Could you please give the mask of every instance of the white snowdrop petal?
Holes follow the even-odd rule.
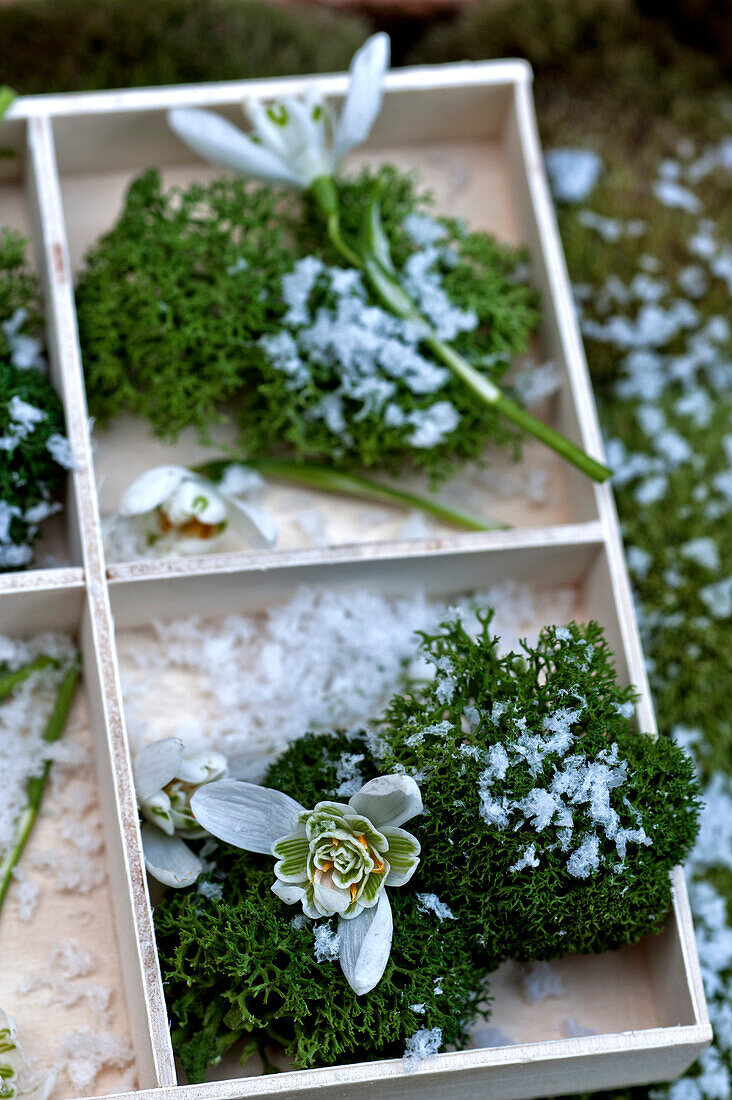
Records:
[[[350,80],[347,95],[336,128],[334,140],[334,154],[337,161],[346,153],[366,140],[380,111],[383,98],[383,82],[390,58],[390,43],[388,35],[380,33],[369,38],[354,56],[350,68]]]
[[[299,904],[305,896],[305,888],[295,885],[283,883],[277,878],[271,888],[272,892],[286,904],[290,905]]]
[[[154,826],[147,824],[142,825],[141,832],[143,851],[148,872],[158,881],[172,888],[183,888],[194,883],[203,869],[200,860],[180,838],[167,836]]]
[[[325,876],[320,873],[316,873],[314,883],[314,900],[319,909],[321,909],[324,915],[344,914],[351,904],[350,893],[348,889],[335,887],[332,883],[329,876]]]
[[[148,745],[137,754],[133,762],[133,774],[137,798],[140,803],[147,802],[176,776],[183,753],[183,742],[178,738],[168,738]]]
[[[213,751],[205,751],[187,756],[181,760],[176,773],[176,778],[188,783],[197,784],[204,783],[223,776],[227,772],[228,761],[224,754]]]
[[[377,829],[399,826],[423,811],[423,805],[419,787],[413,778],[402,774],[379,776],[365,784],[358,793],[351,797],[349,804],[356,812],[368,818]]]
[[[144,515],[155,510],[172,494],[185,478],[189,476],[189,471],[184,467],[172,465],[165,465],[149,469],[133,482],[124,493],[119,508],[120,515],[133,516]]]
[[[357,995],[366,994],[376,986],[384,973],[391,949],[393,930],[392,910],[386,891],[382,891],[377,906],[367,909],[351,920],[339,919],[340,956],[341,968],[349,984]]]
[[[168,123],[180,139],[201,157],[221,167],[249,176],[268,181],[285,183],[301,186],[304,182],[286,163],[263,145],[259,145],[230,122],[213,112],[199,109],[179,108],[168,112]]]
[[[221,780],[202,787],[191,797],[191,808],[198,823],[215,837],[248,851],[270,855],[274,842],[295,830],[297,817],[305,808],[282,792],[235,780]]]
[[[226,521],[227,515],[227,504],[211,483],[203,479],[188,476],[181,481],[164,504],[164,511],[172,525],[181,525],[194,518],[206,525],[215,526]]]
[[[228,520],[230,530],[236,534],[246,545],[258,549],[265,549],[273,547],[277,543],[278,533],[277,524],[273,518],[266,510],[256,503],[241,501],[231,498],[229,502]]]

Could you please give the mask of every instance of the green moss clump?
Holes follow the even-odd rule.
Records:
[[[36,337],[40,331],[42,322],[39,287],[36,277],[29,269],[26,259],[27,242],[20,234],[8,229],[0,229],[0,319],[4,322],[0,326],[0,359],[9,361],[11,351],[7,334],[3,325],[17,314],[17,310],[23,310],[25,315],[23,322],[19,329],[21,333]]]
[[[565,953],[599,952],[628,944],[660,928],[671,903],[669,870],[689,853],[697,832],[698,788],[691,761],[673,741],[639,734],[631,726],[633,691],[619,687],[609,647],[598,624],[545,629],[535,646],[524,645],[520,653],[500,656],[488,614],[476,638],[458,621],[445,623],[440,633],[425,636],[424,654],[437,665],[437,677],[427,689],[395,698],[390,705],[380,751],[382,771],[400,767],[419,777],[427,812],[413,827],[424,848],[419,880],[451,905],[461,922],[483,935],[488,958],[548,959]]]
[[[412,424],[396,425],[363,399],[343,398],[344,428],[314,411],[339,388],[342,374],[310,353],[307,382],[294,387],[289,374],[271,364],[258,340],[280,330],[283,316],[282,279],[298,259],[313,254],[329,265],[342,266],[327,244],[323,227],[300,196],[226,179],[164,193],[158,173],[150,171],[133,184],[119,223],[90,253],[76,292],[90,410],[103,424],[124,411],[147,417],[156,435],[171,439],[188,424],[207,442],[212,425],[231,413],[238,419],[241,447],[250,457],[285,452],[302,459],[336,459],[342,467],[376,467],[396,472],[407,462],[439,478],[460,462],[481,457],[487,437],[500,444],[515,444],[517,434],[490,409],[479,405],[464,384],[450,376],[436,393],[416,394],[397,378],[394,399],[407,416],[442,401],[450,401],[461,417],[457,426],[432,448],[412,444]],[[497,382],[505,376],[513,356],[525,351],[538,318],[534,292],[514,278],[521,254],[480,233],[466,233],[457,220],[445,219],[445,244],[451,246],[457,262],[444,261],[442,273],[446,290],[455,306],[478,314],[480,326],[456,339],[455,346]],[[414,250],[401,222],[408,213],[426,206],[413,177],[386,168],[379,173],[386,231],[394,243],[395,260],[402,265]],[[366,171],[342,184],[344,229],[355,234],[377,177]],[[321,279],[311,296],[310,307],[335,308],[337,300],[327,279]]]
[[[64,418],[61,402],[47,378],[33,366],[22,368],[14,365],[10,334],[36,339],[40,330],[41,318],[38,283],[25,264],[26,241],[16,234],[3,229],[0,233],[0,338],[0,461],[0,569],[9,570],[26,566],[32,562],[32,545],[39,535],[41,522],[65,480],[65,470],[57,462],[47,447],[51,437],[64,434]],[[43,415],[31,423],[22,423],[18,418],[17,405],[19,400]]]
[[[183,191],[163,192],[159,172],[150,170],[132,184],[117,226],[91,251],[76,294],[90,411],[103,424],[124,411],[148,418],[155,434],[172,440],[185,426],[193,425],[204,439],[211,426],[223,419],[222,407],[236,396],[252,375],[259,377],[265,361],[255,339],[273,329],[277,313],[271,303],[276,285],[292,261],[278,196],[266,188],[249,189],[243,180],[218,180],[207,186],[195,184]]]
[[[330,922],[308,923],[296,909],[284,905],[271,891],[274,861],[221,845],[214,855],[215,869],[205,877],[221,886],[221,897],[206,897],[196,889],[169,892],[155,911],[156,936],[176,1052],[191,1082],[202,1081],[208,1066],[215,1065],[229,1048],[240,1041],[242,1061],[269,1044],[280,1044],[299,1068],[402,1055],[407,1038],[421,1028],[441,1028],[443,1045],[465,1046],[468,1027],[483,998],[484,972],[477,962],[474,939],[457,921],[443,921],[421,911],[413,889],[389,891],[395,922],[393,947],[384,977],[368,996],[357,998],[344,979],[337,961],[316,961],[313,928]],[[306,803],[334,789],[336,763],[344,750],[367,753],[364,743],[341,736],[322,735],[297,742],[272,768],[265,783],[285,789],[289,777]],[[424,1012],[415,1011],[413,1005],[424,1005]]]
[[[273,6],[248,0],[158,0],[152,5],[143,0],[18,0],[0,7],[0,39],[3,43],[3,79],[24,94],[229,80],[344,70],[352,55],[369,33],[363,20],[310,7],[305,10]]]

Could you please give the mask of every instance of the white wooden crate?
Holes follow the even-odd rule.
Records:
[[[412,1075],[394,1060],[266,1076],[238,1076],[235,1065],[219,1069],[226,1079],[199,1086],[177,1085],[141,851],[120,687],[116,634],[159,619],[267,608],[304,582],[320,587],[368,585],[384,593],[459,594],[501,580],[529,581],[541,589],[568,584],[575,590],[575,616],[600,620],[616,652],[620,677],[639,688],[638,723],[653,733],[654,720],[610,487],[596,486],[543,451],[529,451],[547,469],[552,499],[543,509],[523,500],[506,502],[484,490],[481,508],[516,525],[508,531],[461,535],[438,527],[429,538],[400,540],[398,524],[385,520],[373,538],[373,512],[339,501],[319,502],[332,520],[333,546],[307,547],[293,539],[275,551],[222,553],[192,559],[104,564],[99,512],[113,507],[121,485],[160,456],[185,461],[201,454],[189,438],[169,450],[146,440],[138,425],[123,423],[99,439],[93,456],[73,302],[73,276],[87,247],[115,221],[126,185],[140,169],[161,167],[166,183],[211,177],[168,132],[164,114],[172,105],[207,105],[236,118],[241,98],[300,92],[309,80],[295,79],[27,98],[14,103],[4,127],[3,144],[15,143],[20,160],[0,163],[2,220],[31,233],[44,290],[53,380],[62,394],[77,467],[69,478],[66,536],[57,532],[52,549],[67,564],[0,577],[0,632],[28,634],[53,627],[76,630],[83,650],[86,692],[105,819],[109,893],[116,917],[118,982],[124,989],[142,1099],[227,1100],[242,1097],[400,1097],[410,1095],[465,1097],[485,1089],[494,1100],[512,1100],[664,1079],[681,1073],[711,1039],[683,876],[674,871],[675,902],[663,934],[619,952],[558,962],[568,990],[561,1014],[598,1021],[597,1036],[563,1039],[550,1001],[530,1008],[518,996],[510,963],[494,979],[494,1020],[519,1040],[512,1046],[442,1054]],[[419,167],[445,209],[530,250],[534,282],[542,295],[541,351],[561,369],[562,385],[551,411],[554,423],[598,458],[602,453],[596,414],[544,172],[533,112],[530,69],[521,61],[400,70],[389,75],[383,112],[362,158]],[[22,935],[10,929],[10,977],[23,969]],[[345,76],[317,78],[336,100],[345,92]],[[461,474],[449,492],[476,493]],[[284,509],[288,501],[275,495],[271,503]],[[314,499],[304,492],[299,507]]]

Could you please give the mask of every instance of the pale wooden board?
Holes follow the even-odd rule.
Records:
[[[16,1021],[25,1053],[36,1061],[39,1069],[53,1069],[58,1046],[78,1029],[93,1035],[111,1031],[129,1046],[127,1011],[122,992],[121,962],[117,946],[108,879],[88,710],[82,689],[78,690],[63,738],[63,746],[82,760],[68,780],[55,779],[52,771],[39,817],[20,865],[25,877],[40,886],[39,902],[31,921],[20,920],[16,898],[17,888],[11,887],[0,921],[0,939],[3,963],[0,969],[0,1004]],[[89,974],[64,982],[62,969],[50,965],[53,952],[66,943],[91,952],[95,961]],[[130,1073],[111,1068],[103,1070],[90,1090],[83,1090],[83,1095],[122,1091],[135,1087],[134,1069],[130,1061]],[[60,891],[55,888],[61,880],[46,865],[50,859],[60,871],[72,876],[77,862],[93,888],[87,890],[83,883]],[[25,994],[19,990],[36,974],[60,982],[56,989],[43,986]],[[94,1006],[94,985],[112,990],[109,1011],[101,1012]],[[62,1074],[52,1095],[55,1100],[77,1092],[66,1074]],[[87,854],[74,845],[73,834],[64,836],[65,825],[78,825],[75,835],[92,846]]]

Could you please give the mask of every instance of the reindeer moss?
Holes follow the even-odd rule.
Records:
[[[307,921],[297,908],[284,905],[272,892],[273,859],[251,855],[223,845],[212,856],[215,866],[205,877],[202,890],[170,891],[155,911],[157,942],[172,1029],[173,1045],[191,1082],[197,1082],[235,1043],[242,1060],[277,1043],[299,1068],[402,1055],[407,1038],[421,1028],[441,1028],[444,1045],[465,1046],[467,1039],[466,1027],[477,1014],[485,974],[478,964],[475,940],[460,924],[421,912],[413,889],[390,890],[394,921],[394,942],[386,972],[377,987],[366,996],[357,997],[346,983],[337,961],[317,961],[314,954],[314,928],[325,923]],[[327,736],[305,739],[283,757],[282,772],[305,777],[314,802],[333,780],[337,761],[347,739]],[[221,898],[204,897],[208,881],[222,884]],[[266,782],[273,786],[279,764]]]
[[[424,637],[423,654],[435,664],[435,679],[394,698],[378,731],[310,734],[291,745],[270,768],[264,782],[311,806],[324,797],[347,797],[342,778],[356,763],[361,781],[391,770],[405,770],[419,780],[426,809],[408,825],[422,843],[422,862],[407,888],[389,891],[394,913],[394,947],[383,979],[368,996],[356,998],[334,961],[315,961],[313,926],[272,894],[272,860],[219,845],[201,886],[168,893],[154,915],[175,1049],[191,1081],[199,1081],[228,1048],[241,1041],[242,1059],[277,1042],[302,1068],[400,1054],[408,1037],[421,1028],[441,1027],[443,1045],[465,1045],[467,1024],[475,1017],[485,976],[505,958],[544,959],[571,952],[598,952],[624,945],[659,929],[671,903],[669,871],[691,849],[697,829],[698,791],[691,763],[675,743],[636,732],[629,722],[634,692],[619,687],[609,648],[598,624],[544,629],[536,645],[499,656],[488,613],[480,618],[477,636],[456,619]],[[549,791],[556,774],[581,776],[585,792],[564,802],[572,811],[571,836],[562,835],[567,823],[529,821],[518,809],[536,791]],[[597,865],[573,874],[570,861],[592,835],[598,836]],[[435,894],[454,914],[442,920],[419,903],[422,894]],[[485,819],[486,799],[510,808],[505,828]],[[628,829],[625,855],[618,852],[619,829]],[[504,746],[507,764],[502,768],[495,746]]]
[[[461,417],[458,426],[433,448],[413,445],[411,425],[388,424],[381,410],[344,398],[345,429],[336,429],[312,411],[339,386],[340,372],[316,364],[307,383],[293,388],[287,374],[271,365],[257,340],[280,330],[284,313],[281,280],[299,258],[313,254],[336,267],[343,263],[324,242],[324,228],[303,196],[227,179],[164,192],[158,173],[150,170],[132,184],[119,223],[91,250],[76,292],[90,411],[104,424],[124,412],[147,418],[155,435],[170,440],[190,424],[206,442],[214,425],[229,416],[238,422],[240,448],[251,456],[285,452],[303,459],[333,459],[344,467],[377,467],[396,472],[407,462],[437,477],[483,452],[487,438],[513,447],[518,436],[490,408],[480,407],[464,385],[451,376],[437,394],[415,394],[399,381],[395,399],[405,414],[417,413],[437,401],[451,401]],[[484,234],[467,232],[455,219],[445,219],[446,243],[453,248],[457,262],[442,271],[445,289],[455,306],[476,312],[481,322],[475,331],[459,335],[455,345],[496,382],[504,377],[514,357],[525,351],[538,318],[534,293],[515,277],[521,255]],[[401,224],[407,214],[430,205],[413,177],[386,167],[380,173],[385,229],[393,241],[396,263],[403,264],[414,249]],[[374,174],[367,171],[341,184],[344,231],[355,234],[376,180]],[[334,308],[334,294],[321,286],[315,305]]]
[[[389,706],[386,730],[379,748],[381,770],[405,769],[419,778],[428,812],[414,829],[423,846],[421,881],[451,904],[461,921],[483,935],[489,959],[497,954],[522,959],[548,959],[565,953],[606,951],[631,943],[647,933],[659,931],[671,903],[669,871],[688,854],[697,832],[698,788],[691,761],[674,742],[637,733],[626,715],[634,693],[618,685],[611,652],[598,624],[544,629],[536,645],[502,657],[490,631],[490,613],[476,638],[458,621],[447,622],[437,634],[424,636],[424,654],[437,664],[437,676],[425,691],[396,697]],[[572,825],[567,832],[556,814],[540,823],[556,774],[586,785],[571,810]],[[611,837],[615,811],[618,829],[643,830],[648,843],[628,839],[624,857]],[[597,837],[596,866],[581,857],[583,845],[593,846]],[[559,745],[561,731],[570,731],[564,746]],[[608,798],[604,808],[602,787],[608,781]]]

